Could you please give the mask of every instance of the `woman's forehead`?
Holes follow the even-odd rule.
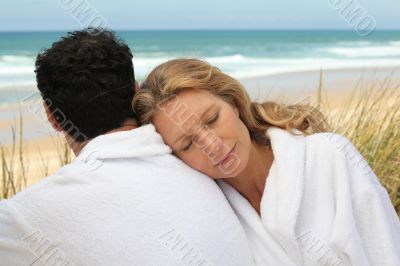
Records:
[[[159,130],[168,140],[172,137],[184,134],[185,135],[190,135],[190,129],[204,122],[208,118],[210,113],[214,113],[219,108],[219,104],[216,101],[217,97],[209,93],[186,92],[170,98],[169,100],[160,105],[157,111],[154,115],[153,122]]]
[[[210,106],[218,104],[220,101],[220,99],[211,93],[204,90],[198,90],[192,89],[183,91],[176,95],[171,96],[159,106],[158,110],[167,114],[176,116],[180,114],[189,112],[200,115],[210,108]]]

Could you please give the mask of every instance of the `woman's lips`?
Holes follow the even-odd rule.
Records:
[[[220,166],[224,164],[228,161],[229,161],[229,158],[233,153],[235,149],[236,145],[236,143],[229,152],[221,159],[217,165],[221,165]]]

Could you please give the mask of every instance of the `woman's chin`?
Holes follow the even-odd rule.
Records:
[[[235,168],[227,170],[228,169],[220,169],[220,175],[219,173],[218,178],[213,178],[216,179],[222,179],[235,178],[239,176],[239,175],[243,170],[243,169],[240,165]]]

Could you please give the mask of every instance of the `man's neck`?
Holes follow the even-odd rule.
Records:
[[[76,157],[77,156],[79,155],[81,151],[91,139],[87,140],[83,142],[79,142],[75,140],[67,134],[65,134],[65,137],[67,142],[69,146],[72,150]],[[134,129],[138,127],[136,121],[133,119],[129,119],[125,121],[121,127],[113,129],[103,134],[108,134],[117,132],[122,131],[126,131]]]

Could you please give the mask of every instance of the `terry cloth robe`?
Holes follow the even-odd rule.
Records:
[[[55,174],[24,190],[11,199],[0,201],[0,266],[57,265],[69,266],[74,265],[136,265],[141,266],[180,265],[254,265],[253,257],[243,229],[220,188],[212,179],[190,168],[171,154],[171,150],[163,142],[152,124],[132,130],[117,132],[99,136],[88,143],[77,158],[69,165],[64,167]]]
[[[349,140],[343,136],[333,133],[320,133],[307,136],[295,136],[285,130],[273,127],[266,131],[271,141],[274,160],[270,168],[261,202],[259,215],[246,199],[230,185],[222,180],[218,182],[239,218],[249,239],[257,265],[311,265],[400,266],[400,222],[387,193],[368,164]]]

